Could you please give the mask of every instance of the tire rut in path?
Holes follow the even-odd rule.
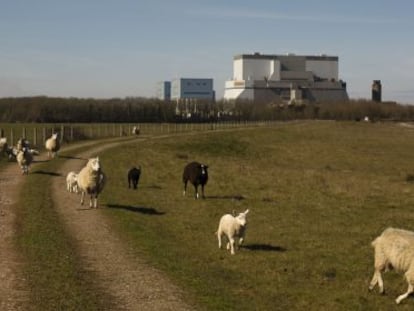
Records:
[[[114,234],[109,223],[99,209],[88,209],[89,199],[85,200],[86,205],[80,206],[80,195],[72,194],[66,191],[65,177],[54,178],[51,185],[52,189],[54,205],[77,244],[80,255],[87,269],[93,271],[99,278],[100,287],[104,288],[108,294],[115,297],[117,307],[123,310],[192,310],[196,309],[188,305],[182,299],[183,293],[163,274],[135,255],[132,258],[132,252],[129,252],[124,242]],[[68,172],[73,171],[78,172],[85,165],[85,161],[74,159],[65,162],[59,169],[62,176],[66,176]],[[106,149],[114,147],[123,143],[111,143],[75,155],[76,157],[87,158],[93,156]]]

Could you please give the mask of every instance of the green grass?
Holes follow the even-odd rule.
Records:
[[[121,152],[112,150],[101,155],[105,172],[110,177],[102,199],[110,207],[105,211],[116,227],[136,252],[167,273],[189,293],[187,299],[208,310],[376,310],[389,310],[395,308],[394,298],[406,290],[406,283],[402,276],[392,272],[385,275],[386,296],[368,292],[368,284],[373,272],[373,250],[369,244],[385,227],[392,226],[414,230],[413,185],[407,181],[407,176],[414,173],[412,158],[414,151],[414,131],[391,124],[378,124],[327,122],[302,122],[281,125],[276,127],[210,133],[146,141],[123,147]],[[250,208],[246,245],[233,256],[224,250],[218,250],[215,234],[220,216],[233,210],[241,211]],[[181,176],[184,165],[193,159],[209,165],[209,182],[206,188],[207,200],[194,200],[191,187],[187,197],[182,196]],[[143,170],[138,191],[127,189],[126,172],[131,166],[140,164]],[[411,310],[414,304],[413,299],[408,299],[398,310]]]

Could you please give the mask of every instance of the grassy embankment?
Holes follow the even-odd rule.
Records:
[[[414,185],[407,181],[407,175],[413,174],[414,130],[394,124],[380,124],[328,122],[304,122],[280,125],[276,127],[227,132],[213,132],[186,137],[176,137],[150,141],[124,147],[116,152],[109,151],[101,155],[105,170],[110,180],[103,194],[103,203],[110,207],[104,211],[136,252],[167,273],[189,292],[190,297],[209,310],[388,310],[395,307],[394,298],[406,290],[406,283],[402,276],[392,272],[385,275],[386,296],[368,292],[368,284],[373,272],[373,250],[370,243],[386,227],[395,226],[414,230]],[[217,247],[215,233],[221,214],[251,209],[245,246],[233,256]],[[209,164],[210,179],[206,189],[207,200],[193,200],[191,187],[188,196],[183,198],[181,176],[184,165],[193,159]],[[127,189],[126,172],[131,166],[139,164],[143,167],[138,191]],[[412,308],[414,301],[409,299],[398,309],[407,310]]]

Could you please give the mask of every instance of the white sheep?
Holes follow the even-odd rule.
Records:
[[[217,229],[218,245],[221,249],[222,241],[222,236],[225,235],[228,241],[227,245],[227,249],[230,249],[232,255],[236,254],[234,250],[235,247],[236,239],[239,239],[238,245],[242,244],[244,240],[247,223],[246,216],[249,211],[248,208],[246,211],[241,213],[240,212],[238,216],[234,216],[230,214],[223,215],[220,220],[218,230]]]
[[[0,151],[3,152],[7,149],[8,146],[7,142],[7,138],[5,137],[1,137],[0,140]]]
[[[45,146],[48,151],[48,157],[50,158],[54,158],[57,154],[60,148],[60,142],[58,138],[58,133],[53,133],[51,137],[45,141]]]
[[[134,135],[139,135],[140,134],[140,130],[139,126],[133,126],[132,133]]]
[[[82,193],[81,198],[81,203],[83,206],[85,193],[90,194],[90,207],[94,207],[97,208],[97,200],[99,193],[103,190],[104,184],[105,186],[106,177],[102,170],[98,157],[90,159],[85,167],[79,172],[78,177],[78,183],[79,189]],[[92,199],[95,200],[92,205]]]
[[[396,300],[397,304],[414,292],[414,232],[400,229],[388,228],[378,237],[371,243],[375,250],[375,271],[369,287],[370,291],[378,284],[380,293],[384,293],[384,287],[381,272],[386,271],[390,268],[393,268],[398,271],[405,273],[405,277],[408,283],[408,287],[407,292],[399,296]]]
[[[18,164],[22,170],[22,173],[27,175],[29,170],[29,167],[33,160],[33,156],[26,147],[23,147],[23,149],[19,151],[18,152],[16,158]]]
[[[77,180],[78,178],[78,174],[72,171],[68,173],[66,179],[66,183],[68,192],[72,193],[73,192],[78,193],[78,185]]]

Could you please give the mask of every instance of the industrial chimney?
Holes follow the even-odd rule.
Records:
[[[382,90],[381,81],[379,80],[373,80],[372,89],[372,101],[379,102],[381,102]]]

